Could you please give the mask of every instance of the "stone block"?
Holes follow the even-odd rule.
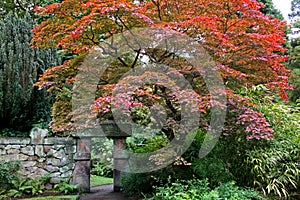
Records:
[[[72,154],[76,153],[76,146],[74,145],[66,145],[65,149],[65,153],[68,154]]]
[[[17,145],[21,145],[21,144],[25,145],[30,143],[30,138],[13,138],[5,137],[1,137],[0,140],[0,144],[3,145],[12,145],[16,144]],[[9,148],[11,148],[10,146]]]
[[[39,158],[35,155],[33,156],[29,156],[27,160],[30,161],[37,161]]]
[[[26,171],[29,173],[25,173],[28,175],[33,173],[39,168],[37,167],[33,166],[35,167],[30,167],[26,168]]]
[[[38,159],[39,164],[40,163],[43,163],[46,159],[47,158],[42,158]]]
[[[18,149],[14,149],[12,148],[7,150],[7,154],[17,154],[21,151]]]
[[[40,168],[46,169],[44,168],[48,165],[44,162],[37,162],[37,166]]]
[[[72,171],[68,171],[66,172],[61,174],[61,177],[64,178],[68,178],[72,175]]]
[[[48,134],[48,130],[44,129],[37,128],[33,128],[30,133],[31,140],[31,144],[44,144],[44,139],[47,135]]]
[[[16,149],[20,149],[21,147],[21,145],[12,145],[11,148]]]
[[[52,149],[53,147],[53,149],[58,151],[59,150],[64,148],[65,146],[66,145],[61,145],[55,144],[57,145],[53,145]]]
[[[21,153],[25,154],[26,155],[30,155],[30,156],[34,155],[34,148],[31,146],[27,146],[25,147],[24,147],[20,149]]]
[[[60,168],[56,166],[50,165],[48,165],[44,168],[49,172],[56,172],[60,171]]]
[[[34,179],[38,177],[42,177],[46,175],[48,172],[45,170],[41,168],[37,168],[31,175],[31,177],[35,178]]]
[[[75,168],[73,172],[73,176],[72,179],[71,184],[77,185],[79,190],[83,192],[89,192],[90,190],[90,161],[77,161],[76,164]]]
[[[6,154],[6,150],[4,149],[0,149],[0,155],[5,155]]]
[[[75,165],[76,164],[69,164],[67,165],[66,165],[60,168],[59,171],[62,173],[64,173],[73,169]]]
[[[18,160],[16,155],[10,154],[5,154],[7,155],[2,155],[0,156],[0,160],[4,160],[5,162]]]
[[[47,165],[60,166],[61,164],[61,163],[60,159],[54,158],[48,158],[47,161]]]
[[[53,146],[48,145],[44,145],[44,153],[48,154],[50,151],[52,147]]]
[[[41,158],[41,157],[45,157],[46,155],[44,152],[44,147],[41,145],[37,145],[35,148],[35,155],[36,155]]]
[[[35,166],[36,165],[36,161],[24,161],[23,163],[22,161],[22,166],[26,168]]]
[[[50,183],[54,184],[58,184],[61,180],[61,178],[59,178],[55,177],[54,179],[54,177],[50,179]]]
[[[63,149],[60,149],[60,150],[55,153],[54,152],[54,157],[57,158],[62,159],[60,158],[66,157],[66,155]]]
[[[71,162],[69,158],[67,157],[63,157],[61,160],[60,166],[64,166],[70,163]]]
[[[22,154],[18,154],[17,157],[16,161],[17,160],[24,161],[28,159],[29,156]]]
[[[49,176],[52,178],[58,178],[62,175],[61,174],[60,172],[57,172],[53,173]]]

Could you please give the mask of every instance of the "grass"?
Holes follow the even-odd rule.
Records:
[[[59,200],[63,199],[76,200],[78,197],[78,195],[66,195],[64,196],[53,196],[39,197],[31,198],[21,199],[24,200]]]
[[[91,175],[90,178],[90,186],[92,187],[102,185],[108,184],[112,184],[113,182],[113,178],[101,177],[102,176]],[[38,197],[22,199],[23,200],[59,200],[63,199],[76,200],[78,197],[78,195],[66,195],[62,196],[52,196]]]
[[[102,176],[91,175],[90,178],[90,186],[92,187],[102,185],[108,184],[112,184],[113,182],[113,178],[102,177]]]

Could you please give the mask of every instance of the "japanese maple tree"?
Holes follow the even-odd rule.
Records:
[[[76,90],[76,86],[72,89],[81,62],[89,50],[97,48],[101,49],[102,54],[113,54],[111,42],[115,35],[119,35],[135,28],[159,28],[185,35],[203,47],[213,59],[225,83],[229,109],[237,113],[235,122],[244,126],[249,139],[271,139],[273,131],[261,114],[248,108],[251,104],[244,98],[235,93],[239,87],[263,84],[280,95],[282,99],[287,100],[286,89],[292,89],[288,82],[289,72],[283,63],[288,57],[277,52],[285,52],[284,44],[285,22],[264,14],[260,11],[264,5],[254,0],[186,0],[182,1],[168,0],[152,0],[148,1],[136,0],[65,0],[60,3],[51,4],[45,7],[36,7],[35,11],[43,16],[47,16],[46,20],[37,25],[33,30],[34,36],[32,43],[32,47],[53,47],[62,48],[79,56],[73,60],[66,61],[63,65],[47,70],[36,85],[42,88],[47,86],[53,91],[59,91],[58,96],[67,98],[58,98],[55,108],[69,105],[63,112],[53,113],[53,131],[61,132],[72,128],[72,117],[70,105],[71,93]],[[137,114],[144,110],[147,114],[152,106],[157,103],[162,104],[166,109],[167,120],[162,129],[172,140],[177,121],[181,119],[178,104],[187,101],[197,101],[199,106],[195,111],[207,114],[211,108],[211,97],[205,85],[204,79],[194,66],[183,58],[174,56],[173,52],[150,48],[139,49],[130,55],[119,55],[114,57],[115,61],[104,73],[99,79],[98,89],[93,107],[93,111],[98,113],[98,119],[111,119],[111,108],[118,103],[126,106],[131,112],[130,116],[138,123],[149,123],[149,118]],[[179,99],[174,96],[174,92],[167,88],[161,83],[132,87],[130,93],[121,101],[117,95],[113,95],[113,89],[122,90],[118,82],[121,76],[130,70],[140,66],[140,56],[147,56],[151,63],[168,65],[172,70],[168,72],[178,77],[184,76],[193,87],[193,91],[189,90],[182,92],[183,99]],[[135,80],[148,81],[153,74],[149,72],[146,74],[136,74]],[[208,126],[206,122],[202,122],[202,126]],[[103,67],[99,63],[99,68]]]

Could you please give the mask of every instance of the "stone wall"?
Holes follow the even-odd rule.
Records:
[[[75,166],[74,156],[76,152],[76,147],[77,143],[76,139],[71,137],[67,138],[46,138],[48,131],[41,129],[35,128],[31,131],[30,138],[14,138],[0,137],[0,160],[5,161],[20,161],[22,166],[21,173],[26,176],[33,178],[42,177],[50,172],[51,176],[50,183],[45,186],[49,189],[53,188],[62,178],[67,178],[71,177]]]

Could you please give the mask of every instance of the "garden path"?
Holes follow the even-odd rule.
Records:
[[[107,184],[109,185],[104,185],[93,187],[91,189],[91,193],[85,195],[80,197],[79,200],[130,200],[130,198],[125,197],[125,195],[123,193],[119,192],[113,192],[113,184]]]

